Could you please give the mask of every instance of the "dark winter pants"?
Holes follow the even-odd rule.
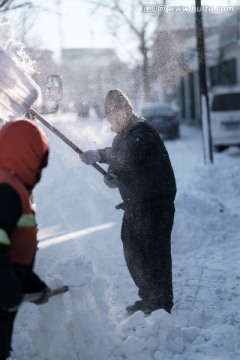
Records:
[[[11,344],[13,328],[15,318],[17,313],[13,312],[4,311],[0,310],[0,360],[5,360],[10,356]],[[20,282],[23,294],[26,293],[32,293],[42,291],[46,286],[46,284],[40,280],[38,276],[32,271],[32,265],[26,265],[14,264],[15,273]]]
[[[174,213],[174,205],[169,203],[166,207],[160,206],[146,209],[136,208],[133,210],[125,210],[123,218],[121,238],[122,237],[125,260],[131,276],[139,290],[139,297],[147,303],[158,306],[165,309],[170,312],[173,305],[172,274],[171,245],[171,233],[173,225]]]
[[[14,320],[16,315],[16,312],[9,312],[0,310],[0,360],[4,360],[8,358],[10,356],[11,344]]]

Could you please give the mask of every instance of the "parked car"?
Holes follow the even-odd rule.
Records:
[[[99,103],[95,103],[93,106],[93,107],[95,111],[95,113],[98,119],[101,120],[104,118],[105,118],[105,112],[104,105]]]
[[[180,134],[179,127],[179,121],[177,116],[177,112],[173,109],[171,105],[167,103],[154,102],[148,103],[143,106],[141,110],[141,115],[146,119],[151,122],[156,129],[164,140],[167,139],[174,139],[178,138]]]
[[[219,152],[224,150],[231,145],[240,146],[240,86],[223,86],[214,88],[209,92],[210,106],[210,118],[212,138],[212,143],[215,151]]]
[[[85,103],[78,101],[79,102],[75,102],[75,109],[77,113],[77,114],[79,117],[83,117],[85,118],[89,116],[90,108],[90,106],[86,103]]]

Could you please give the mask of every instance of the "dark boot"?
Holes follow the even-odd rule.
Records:
[[[140,301],[137,301],[132,305],[126,307],[126,310],[129,315],[131,315],[137,311],[141,311],[146,315],[151,315],[152,312],[161,309],[163,309],[169,313],[171,313],[171,309],[156,303],[147,303],[142,300],[138,300]]]
[[[126,309],[127,313],[130,315],[136,312],[137,311],[143,311],[143,302],[144,301],[141,300],[137,301],[132,305],[127,306]]]

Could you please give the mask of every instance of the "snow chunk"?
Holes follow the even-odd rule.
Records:
[[[134,354],[140,353],[144,348],[145,346],[145,341],[141,340],[138,338],[134,336],[131,335],[122,343],[121,348],[121,349],[124,355],[128,357]]]
[[[199,335],[200,331],[198,328],[194,327],[190,327],[188,328],[183,328],[181,329],[181,333],[185,342],[193,342],[196,338]]]

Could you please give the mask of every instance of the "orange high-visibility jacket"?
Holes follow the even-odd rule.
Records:
[[[9,254],[12,261],[21,264],[31,264],[33,260],[36,248],[36,226],[34,213],[31,207],[30,194],[29,189],[33,187],[36,181],[39,176],[39,172],[47,163],[48,146],[46,137],[42,130],[30,120],[18,120],[4,125],[0,131],[0,184],[8,184],[17,192],[20,198],[22,206],[22,213],[16,224],[15,229],[9,234],[5,229],[0,227],[0,244],[9,245]]]

